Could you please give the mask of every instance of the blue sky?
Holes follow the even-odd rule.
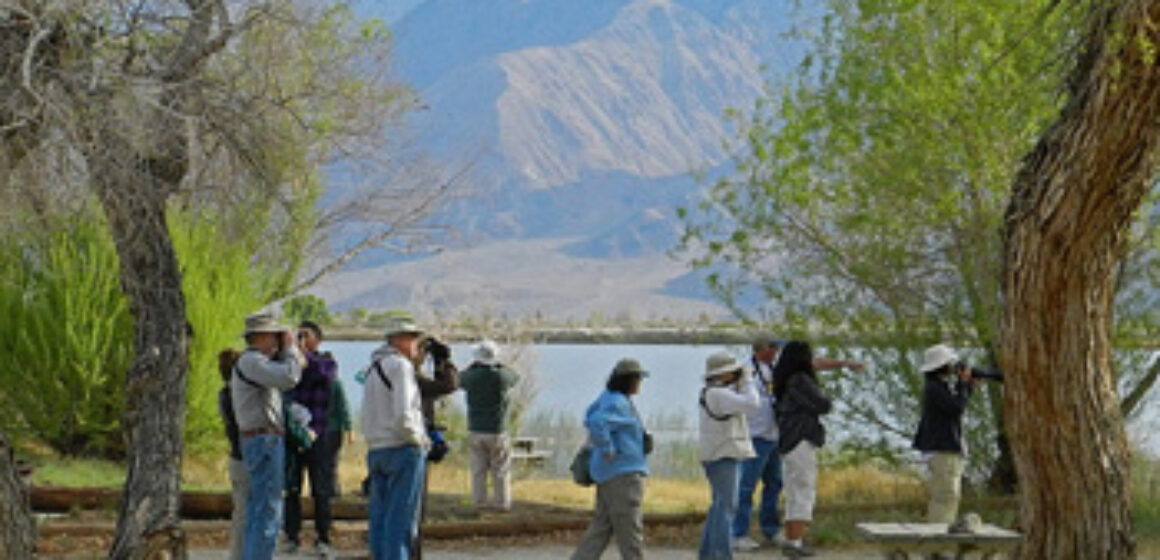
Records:
[[[351,5],[360,17],[373,17],[381,19],[390,25],[395,23],[414,7],[424,2],[426,0],[351,0]]]

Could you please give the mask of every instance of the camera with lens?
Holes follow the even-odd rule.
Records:
[[[996,370],[987,370],[969,365],[964,361],[960,361],[955,364],[954,371],[959,371],[963,369],[968,369],[970,373],[971,378],[995,382],[1003,384],[1004,376],[1003,372]]]

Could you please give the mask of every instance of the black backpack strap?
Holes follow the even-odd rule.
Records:
[[[382,368],[379,360],[375,360],[372,365],[372,367],[388,390],[393,390],[393,385],[386,376]]]
[[[709,387],[704,387],[701,392],[699,402],[701,407],[703,408],[710,418],[719,421],[727,421],[734,415],[719,415],[710,410],[706,401],[706,394]]]
[[[263,386],[250,379],[243,374],[238,366],[235,364],[233,368],[233,373],[240,379],[244,382],[256,388],[263,388]]]

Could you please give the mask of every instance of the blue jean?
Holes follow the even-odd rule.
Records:
[[[367,461],[370,482],[369,517],[369,536],[372,558],[376,560],[409,560],[411,553],[413,540],[417,532],[425,470],[425,455],[422,449],[416,446],[372,449],[368,454]]]
[[[738,497],[740,470],[740,460],[728,458],[702,463],[710,484],[712,503],[708,512],[699,548],[699,560],[732,560],[731,535],[731,524],[736,514]]]
[[[760,479],[763,487],[758,517],[763,535],[768,539],[775,537],[780,531],[778,503],[783,484],[782,477],[781,461],[777,442],[759,438],[751,438],[757,456],[742,462],[739,489],[738,510],[732,524],[732,536],[738,538],[748,535],[750,526],[750,518],[753,507],[753,495]]]
[[[244,436],[241,441],[243,459],[250,483],[249,494],[246,503],[246,521],[243,554],[245,560],[268,560],[273,558],[282,514],[282,494],[284,483],[284,442],[282,436],[272,435]]]

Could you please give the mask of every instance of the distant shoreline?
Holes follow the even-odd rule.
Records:
[[[587,344],[688,345],[750,345],[757,333],[767,332],[775,337],[786,340],[796,338],[793,332],[782,332],[729,326],[725,327],[639,327],[619,327],[527,328],[516,327],[509,329],[497,328],[490,336],[500,339],[516,339],[542,344]],[[341,326],[326,326],[327,339],[334,341],[379,341],[383,339],[382,330],[376,328]],[[476,342],[483,335],[477,330],[433,327],[434,331],[439,337],[451,342]],[[806,339],[815,345],[855,343],[852,339],[828,332],[828,334],[807,335]],[[1152,351],[1160,351],[1160,340],[1140,336],[1124,346],[1129,349]]]
[[[556,344],[596,344],[719,345],[748,344],[752,342],[753,332],[739,329],[706,329],[675,327],[671,328],[632,328],[605,327],[601,328],[553,328],[520,330],[515,333],[518,338],[526,338],[535,343]],[[330,326],[327,330],[327,339],[334,341],[380,341],[383,337],[381,330],[358,327]],[[477,334],[442,329],[436,333],[452,342],[470,342],[480,338]]]

